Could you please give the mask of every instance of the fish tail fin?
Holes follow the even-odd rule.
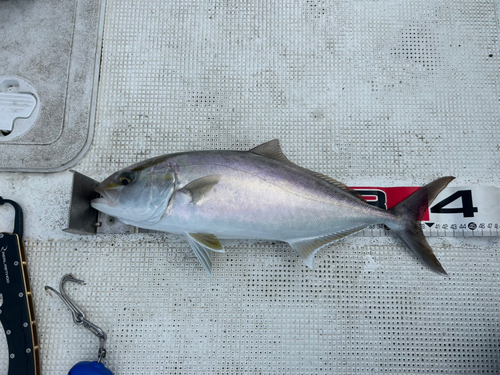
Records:
[[[441,191],[456,177],[449,176],[440,178],[426,185],[414,193],[396,206],[389,210],[398,217],[396,225],[387,224],[397,235],[415,256],[422,261],[425,265],[438,274],[448,275],[434,254],[423,233],[421,227],[420,222],[427,208]]]

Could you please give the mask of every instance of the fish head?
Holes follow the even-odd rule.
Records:
[[[113,173],[96,187],[95,191],[102,196],[91,201],[91,206],[97,210],[131,224],[153,224],[159,221],[165,213],[170,198],[174,191],[176,181],[174,168],[168,162],[151,163],[151,161],[146,161]]]

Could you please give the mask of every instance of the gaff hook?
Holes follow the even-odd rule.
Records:
[[[101,363],[102,359],[104,359],[106,355],[106,350],[104,347],[107,336],[105,332],[98,326],[86,319],[85,314],[68,296],[65,292],[63,287],[65,282],[68,281],[74,282],[85,286],[85,281],[77,279],[72,274],[67,274],[62,277],[59,286],[59,291],[49,286],[45,286],[45,290],[50,294],[52,292],[59,296],[70,310],[72,314],[74,323],[78,325],[82,325],[99,338],[99,347],[97,363]]]

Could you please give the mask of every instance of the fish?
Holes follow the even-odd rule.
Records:
[[[210,275],[212,274],[212,253],[225,251],[219,239],[254,239],[287,242],[307,266],[312,268],[315,254],[324,247],[374,224],[385,224],[418,259],[432,271],[447,277],[446,272],[424,237],[420,222],[427,208],[437,196],[455,177],[450,176],[439,178],[422,187],[390,210],[384,210],[369,204],[353,190],[335,179],[299,166],[288,159],[281,150],[279,140],[274,139],[247,151],[215,150],[183,152],[160,156],[145,160],[116,172],[97,185],[95,191],[102,197],[91,200],[91,206],[102,213],[115,217],[126,224],[147,229],[184,235],[201,264]]]

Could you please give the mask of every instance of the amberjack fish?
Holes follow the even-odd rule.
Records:
[[[125,223],[143,228],[185,235],[199,261],[208,272],[212,272],[212,252],[225,252],[219,239],[256,239],[284,241],[290,245],[307,266],[312,267],[314,255],[323,247],[373,224],[384,224],[396,234],[413,254],[432,270],[440,274],[447,275],[425,238],[419,222],[428,206],[454,177],[442,177],[426,185],[390,210],[384,210],[370,205],[355,192],[343,184],[327,176],[301,167],[288,160],[281,150],[278,140],[273,140],[247,151],[199,151],[170,154],[146,160],[114,173],[97,186],[96,191],[103,197],[92,200],[92,207]]]

